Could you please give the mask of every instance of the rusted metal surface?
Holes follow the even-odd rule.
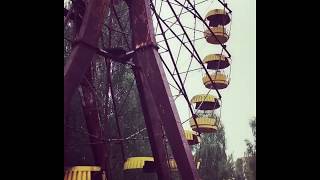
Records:
[[[138,90],[140,93],[140,101],[143,113],[151,147],[157,168],[156,169],[159,180],[170,180],[170,172],[169,167],[167,163],[166,150],[163,132],[162,133],[161,120],[156,105],[152,97],[151,90],[148,85],[147,80],[140,71],[134,68],[134,72]]]
[[[90,137],[89,135],[94,157],[96,164],[100,166],[103,170],[107,170],[106,169],[107,162],[106,164],[107,157],[106,148],[106,144],[101,142],[104,140],[103,133],[101,130],[100,123],[99,114],[97,106],[98,106],[97,102],[96,95],[93,89],[92,76],[91,68],[89,68],[85,75],[85,78],[82,80],[81,85],[80,94],[82,102],[82,106],[87,126],[88,132],[88,133],[92,135]]]
[[[95,161],[104,171],[108,170],[107,155],[106,151],[107,149],[105,143],[101,143],[104,138],[101,130],[98,111],[96,101],[95,93],[92,88],[92,77],[90,65],[92,59],[96,51],[97,50],[87,45],[96,46],[101,33],[101,30],[107,9],[108,0],[90,0],[82,21],[76,19],[74,31],[76,35],[75,39],[80,42],[74,45],[68,61],[64,68],[64,110],[65,118],[68,113],[69,105],[72,96],[81,81],[81,89],[80,93],[82,101],[82,105],[89,134],[91,134],[90,139]],[[76,3],[81,1],[75,1]]]
[[[140,91],[140,96],[144,97],[146,101],[154,101],[155,109],[158,113],[163,122],[167,137],[171,146],[173,154],[178,166],[181,176],[183,180],[199,180],[199,178],[191,152],[191,150],[184,136],[184,134],[180,119],[178,115],[176,107],[172,98],[172,96],[161,62],[159,55],[155,47],[155,39],[149,0],[128,0],[130,18],[133,37],[133,46],[136,50],[134,61],[137,66],[137,72],[142,79],[142,86],[148,88],[144,91]],[[149,106],[148,106],[149,114],[153,109]],[[146,95],[147,90],[150,94]]]
[[[71,54],[68,61],[64,67],[64,114],[67,114],[69,107],[70,100],[76,89],[79,85],[85,74],[95,53],[95,50],[86,45],[81,42],[84,42],[93,46],[96,46],[98,42],[105,17],[107,10],[107,6],[110,0],[90,0],[84,16],[80,30],[77,36],[76,40],[80,42],[75,45],[72,50]]]

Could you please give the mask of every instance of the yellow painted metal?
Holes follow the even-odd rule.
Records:
[[[205,19],[207,19],[215,15],[227,15],[226,11],[223,9],[214,9],[210,11],[206,14]]]
[[[87,180],[87,176],[88,172],[83,172],[82,178],[84,179],[82,180]]]
[[[76,175],[77,173],[76,177],[76,180],[82,180],[82,176],[84,171],[77,171]],[[86,174],[85,172],[84,174]]]
[[[143,169],[143,167],[145,163],[145,161],[150,161],[154,162],[154,158],[152,157],[132,157],[127,159],[124,165],[124,170],[130,170],[139,169]],[[169,167],[172,171],[178,171],[176,161],[173,159],[168,159]],[[200,162],[197,162],[197,168],[198,170],[200,166]]]
[[[87,172],[87,179],[90,180],[91,178],[91,173],[89,172]]]
[[[198,117],[200,118],[196,118],[199,129],[200,132],[203,133],[211,133],[217,130],[218,129],[216,123],[216,119],[212,118],[202,117]],[[190,126],[194,131],[198,129],[197,128],[193,118],[190,118],[189,120]]]
[[[132,158],[128,158],[124,164],[124,170],[138,169],[142,169],[145,163],[145,161],[154,161],[154,158],[152,157],[130,157]]]
[[[191,100],[191,102],[196,104],[195,108],[201,110],[213,110],[219,108],[220,106],[219,100],[215,96],[208,94],[201,94],[194,96]]]
[[[220,54],[210,54],[208,55],[204,58],[203,62],[206,63],[213,61],[225,61],[226,59],[224,55]]]
[[[224,43],[228,41],[229,37],[226,32],[225,28],[222,26],[218,26],[216,27],[211,27],[209,31],[209,29],[205,30],[204,33],[205,39],[206,39],[208,43],[215,44],[219,44],[219,40],[222,43]],[[217,38],[217,39],[214,37],[210,31],[210,30],[215,34]]]
[[[170,169],[174,171],[178,170],[177,167],[176,161],[174,159],[170,159],[169,161],[169,165]]]
[[[219,54],[211,54],[207,55],[204,59],[203,62],[204,63],[208,64],[207,68],[210,69],[223,69],[229,66],[230,66],[230,64],[229,59],[224,56],[225,55]]]
[[[97,171],[101,171],[101,168],[97,166],[75,166],[69,169],[65,172],[64,180],[91,180],[91,172]]]
[[[206,15],[205,19],[209,21],[209,26],[214,27],[218,26],[219,25],[226,25],[230,23],[231,21],[231,19],[228,13],[223,9],[215,9],[210,11],[206,14]]]
[[[169,166],[172,171],[178,171],[178,168],[175,160],[173,159],[169,159]],[[196,168],[199,169],[200,167],[200,162],[199,160],[196,164]]]
[[[227,80],[227,76],[224,74],[220,72],[216,72],[218,73],[212,74],[210,76],[217,89],[222,89],[226,88],[229,84],[229,81]],[[202,79],[205,86],[210,89],[214,89],[214,87],[211,81],[210,80],[210,79],[206,74]]]
[[[188,130],[184,130],[184,132],[185,136],[188,141],[192,141],[193,139],[193,135],[196,133],[194,131]]]
[[[71,180],[77,180],[77,177],[76,177],[78,173],[78,171],[73,171],[75,172],[71,172],[72,174]]]
[[[206,102],[213,102],[217,101],[217,98],[215,96],[208,94],[209,95],[205,94],[200,94],[195,96],[191,99],[192,104],[193,103],[197,103]]]
[[[200,143],[200,138],[198,137],[198,133],[194,131],[190,130],[184,130],[184,133],[189,145],[194,145]]]

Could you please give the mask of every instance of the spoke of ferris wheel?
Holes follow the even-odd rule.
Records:
[[[202,1],[198,3],[197,3],[194,5],[198,5],[208,1],[209,0],[206,0]],[[170,17],[163,19],[166,20],[171,19],[176,17],[174,16],[170,16]],[[189,12],[190,11],[184,11],[186,12],[182,12],[181,14],[185,14]]]
[[[175,89],[179,91],[180,91],[180,90],[170,83],[168,82],[169,85]]]
[[[206,74],[209,78],[211,83],[213,84],[214,88],[216,91],[218,95],[219,99],[221,99],[222,98],[220,93],[216,87],[208,71],[201,60],[201,58],[195,48],[190,38],[186,32],[186,31],[182,25],[182,24],[177,16],[177,15],[169,1],[167,1],[168,5],[169,5],[172,12],[175,16],[181,28],[186,35],[187,38],[194,52],[192,52],[185,46],[192,55],[194,53],[196,55],[195,58],[203,68],[204,69]],[[198,13],[190,2],[191,1],[187,0],[189,4],[190,5],[192,6],[194,10],[197,14],[199,17],[199,14]],[[163,23],[164,24],[168,27],[168,25],[162,20],[161,20]],[[212,34],[217,38],[215,34],[211,31],[211,35]],[[203,23],[205,23],[205,21],[200,17]],[[191,10],[190,12],[196,16]],[[157,16],[160,20],[162,18],[158,16]],[[171,29],[170,31],[174,34],[175,34]],[[181,3],[176,0],[175,1],[179,3]],[[180,40],[178,37],[176,38]]]
[[[232,13],[231,9],[229,9],[229,7],[227,5],[227,3],[225,3],[220,0],[217,0],[227,9],[228,9],[229,13]]]
[[[179,13],[178,16],[180,18],[182,14],[183,10],[183,8],[181,8]],[[185,0],[183,4],[184,6],[186,2],[186,0]],[[169,30],[168,29],[163,32],[165,33]],[[174,24],[173,22],[172,25],[171,24],[170,29]],[[161,16],[160,12],[159,15],[160,16]],[[161,2],[163,2],[162,0]],[[157,23],[157,25],[158,25],[158,24]],[[157,31],[156,30],[156,32],[157,32]]]
[[[199,131],[199,127],[196,119],[195,118],[195,114],[193,113],[193,109],[188,97],[187,93],[183,84],[181,77],[178,74],[178,79],[180,83],[181,87],[181,92],[185,99],[188,105],[188,107],[194,119],[197,129],[197,131],[200,137],[201,132]],[[170,58],[177,73],[179,74],[179,72],[179,71],[175,63],[172,52],[169,45],[168,41],[166,40],[166,36],[164,32],[163,28],[160,21],[159,15],[155,12],[155,15],[164,39],[170,56]],[[155,7],[154,6],[152,2],[151,4],[152,10],[155,11]],[[171,77],[175,80],[174,76],[170,73]],[[167,1],[170,7],[172,8],[169,2]],[[174,12],[176,17],[177,17],[176,13]],[[170,70],[168,68],[167,70],[170,72]],[[163,63],[165,64],[164,60]],[[178,18],[177,20],[179,21]]]
[[[201,66],[200,68],[193,69],[186,71],[178,73],[181,74],[179,75],[183,74],[195,71],[203,69]],[[174,74],[172,75],[176,75],[178,74]]]
[[[214,84],[212,79],[209,74],[203,63],[199,58],[200,58],[199,53],[198,55],[197,51],[194,51],[197,56],[195,58],[203,68],[206,72],[207,76],[209,76],[209,78],[212,83],[213,84]],[[175,35],[177,40],[179,40],[190,53],[190,54],[194,54],[193,53],[183,42],[175,33],[174,31],[170,29],[171,32]],[[160,18],[162,17],[159,17],[156,13],[157,18],[162,21],[162,23],[168,27],[168,25]],[[221,95],[217,88],[215,87],[214,87],[219,97],[219,99],[221,99]],[[191,40],[190,42],[190,38],[188,37],[189,44],[191,42],[191,44],[191,45],[194,50],[194,45],[193,47]],[[181,28],[183,28],[182,26]]]
[[[192,54],[190,59],[188,67],[187,72],[184,79],[183,84],[185,85],[186,80],[191,66],[193,57],[195,56]],[[193,44],[195,44],[195,40],[194,39]],[[194,35],[195,37],[195,34]]]
[[[190,10],[179,2],[180,1],[175,0],[174,1],[178,3],[186,9],[192,14],[200,20],[206,27],[206,28],[210,29],[210,27],[209,26],[201,16],[199,13],[192,4],[189,0],[186,0],[190,6],[191,6],[194,11],[194,12]],[[229,56],[226,58],[231,58],[231,54],[229,52],[226,48],[226,46],[222,43],[221,42],[217,37],[212,31],[210,31],[212,36],[217,40],[223,49],[228,55]],[[210,81],[211,81],[211,77],[209,76]],[[184,28],[182,27],[181,27],[182,29]]]
[[[194,28],[186,26],[182,26],[185,28],[195,31],[199,32],[204,33],[204,31],[196,29],[194,26]],[[174,25],[178,26],[180,25],[176,24],[177,22],[178,21],[172,22],[168,20],[164,20],[167,22],[171,23],[171,25]],[[168,30],[167,28],[166,32]]]
[[[206,94],[205,98],[203,99],[206,99],[212,89],[209,89],[207,93]],[[191,119],[188,119],[184,121],[181,123],[183,124],[190,120]],[[205,101],[202,101],[199,106],[201,106],[204,102]],[[195,112],[196,115],[199,110],[198,108]]]
[[[167,49],[159,44],[157,44],[160,48],[166,50],[164,51],[169,51]]]
[[[163,2],[162,0],[161,1],[159,13],[160,14],[161,14]],[[157,32],[158,28],[158,23],[156,26],[155,32]]]
[[[167,38],[167,40],[171,40],[175,38],[186,34],[183,33],[181,34],[172,36],[172,37]],[[195,39],[191,39],[192,41],[196,41],[206,38],[202,36],[202,37],[197,38]],[[161,40],[156,43],[159,43],[164,42],[164,40]],[[187,44],[190,43],[188,42],[190,41],[186,41],[182,43]],[[161,35],[163,34],[159,34],[157,35]]]
[[[178,66],[178,62],[181,51],[182,47],[182,44],[180,44],[177,57],[175,64],[176,63]],[[185,37],[185,35],[183,35],[182,40],[183,41]],[[175,69],[174,68],[173,75],[175,73]]]

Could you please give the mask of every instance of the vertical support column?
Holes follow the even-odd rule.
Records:
[[[136,50],[134,61],[138,68],[136,73],[136,77],[140,77],[141,85],[143,87],[143,91],[139,90],[140,95],[144,101],[152,102],[147,108],[149,113],[156,113],[152,118],[156,116],[162,119],[167,136],[172,149],[173,154],[178,166],[182,179],[187,180],[199,180],[199,178],[191,152],[191,150],[185,138],[180,119],[169,88],[159,55],[155,47],[156,44],[153,26],[149,0],[127,0],[127,5],[128,3],[132,31],[133,35],[133,46]],[[156,142],[150,142],[153,143],[159,143],[159,136],[154,136]],[[146,125],[155,123],[151,119],[147,118],[146,121],[150,121]]]
[[[135,78],[140,97],[140,101],[142,108],[148,135],[155,162],[157,174],[158,176],[158,180],[170,180],[170,170],[167,162],[165,145],[164,136],[162,130],[161,120],[158,112],[157,107],[152,97],[151,90],[148,85],[146,78],[144,78],[143,74],[138,71],[140,70],[134,69]]]
[[[82,84],[82,90],[84,91],[84,95],[82,97],[83,102],[83,106],[85,113],[89,133],[94,135],[98,137],[90,137],[91,142],[101,142],[102,138],[99,129],[99,122],[98,113],[96,108],[96,104],[94,98],[94,94],[90,88],[90,82],[83,81],[84,76],[87,71],[87,76],[91,77],[89,68],[93,57],[96,52],[88,44],[95,47],[98,43],[99,38],[101,34],[101,30],[104,22],[108,4],[109,0],[90,0],[85,12],[81,26],[79,32],[76,37],[77,45],[76,43],[72,49],[71,54],[68,61],[64,67],[64,115],[67,116],[69,108],[71,99],[76,89],[79,85],[81,81],[85,83]],[[104,170],[106,165],[105,160],[105,148],[103,144],[97,144],[92,146],[96,163],[98,163]]]
[[[84,16],[82,24],[80,30],[76,39],[80,42],[75,45],[72,49],[72,51],[68,61],[64,67],[64,114],[66,115],[68,111],[71,98],[82,79],[89,66],[94,54],[95,54],[95,50],[91,48],[85,44],[89,44],[95,47],[101,34],[101,31],[104,21],[107,10],[107,7],[109,0],[90,0]]]
[[[80,94],[82,102],[82,106],[87,126],[88,131],[91,136],[89,136],[94,157],[95,163],[99,166],[100,166],[103,171],[106,171],[110,169],[108,166],[107,161],[108,157],[106,151],[107,151],[107,147],[104,141],[103,133],[101,133],[101,131],[99,113],[97,107],[98,106],[97,102],[96,95],[93,89],[93,81],[91,67],[87,69],[87,71],[84,78],[81,83],[81,89]]]

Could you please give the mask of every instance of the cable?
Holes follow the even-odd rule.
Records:
[[[119,116],[120,116],[122,109],[123,108],[126,101],[129,96],[129,95],[131,92],[133,88],[134,83],[135,85],[135,80],[132,80],[132,83],[131,83],[129,91],[127,93],[125,98],[121,104],[118,112]]]
[[[198,5],[208,1],[209,0],[204,0],[198,3],[195,4]],[[175,17],[176,16],[172,16],[167,18],[164,20],[170,19]],[[186,11],[181,14],[184,14],[188,12],[189,11]],[[180,4],[179,3],[179,5],[180,5]]]
[[[177,59],[175,62],[176,66],[178,63],[179,57],[181,52],[182,44],[180,44],[178,52]],[[183,35],[182,40],[182,42],[185,36]],[[175,73],[175,69],[174,68],[173,75]],[[180,72],[179,74],[181,74]]]
[[[193,6],[190,2],[189,0],[185,0],[188,2],[195,12],[196,13],[194,13],[180,3],[179,1],[175,0],[173,1],[175,1],[185,8],[186,9],[191,13],[197,17],[198,17],[198,19],[202,21],[207,28],[210,29],[210,28],[206,23],[205,21],[198,12]],[[223,49],[227,52],[228,56],[231,57],[231,55],[228,51],[223,43],[221,43],[221,42],[211,30],[210,31],[212,36],[215,37],[215,38],[219,43]]]
[[[187,72],[185,76],[185,78],[183,82],[183,84],[185,84],[187,77],[187,76],[189,72],[190,67],[192,62],[192,60],[194,56],[192,53],[191,56],[190,62],[188,67]],[[194,34],[193,38],[194,40],[193,41],[194,46],[195,44],[195,39],[196,25],[196,18],[194,15],[194,32],[193,36]],[[194,7],[195,5],[195,0],[194,2]]]
[[[112,80],[110,80],[109,83],[110,90],[112,98],[112,102],[114,111],[114,116],[116,120],[117,129],[118,135],[121,139],[122,138],[122,134],[120,126],[118,117],[119,117],[117,113],[117,108],[115,100],[114,92],[113,91]],[[121,149],[122,159],[124,163],[125,161],[125,156],[123,144],[121,144]],[[110,77],[112,75],[110,71],[109,73]]]
[[[163,3],[163,1],[161,0],[160,8],[159,13],[160,15],[161,13]],[[156,26],[155,32],[157,32],[158,28],[158,23]]]
[[[202,67],[200,68],[193,69],[183,72],[178,73],[181,74],[182,74],[195,71],[204,69]],[[176,75],[178,74],[174,74],[172,75]]]
[[[203,64],[203,62],[199,59],[201,59],[196,50],[195,52],[197,56],[196,58],[195,56],[195,58],[203,68],[205,70],[207,75],[209,75],[208,71],[207,70]],[[181,43],[183,43],[184,47],[192,54],[193,52],[184,44],[179,37],[177,37],[174,31],[170,29],[170,30],[176,37]],[[215,85],[212,80],[210,76],[209,77],[209,78],[215,89],[219,97],[220,100],[221,98],[221,96],[218,90],[215,86]],[[157,17],[158,17],[157,19],[161,20],[161,22],[168,27],[168,26],[155,12],[156,16]],[[192,43],[190,43],[191,45],[193,48],[194,50],[194,45],[193,47]],[[151,9],[155,10],[154,8]],[[159,20],[158,23],[160,23]],[[184,28],[182,27],[181,27],[182,29]],[[190,42],[190,40],[188,41]]]
[[[205,100],[209,94],[212,89],[209,89],[204,99]],[[188,121],[190,120],[188,119],[182,122],[182,124],[183,124]],[[199,106],[200,108],[201,106],[204,102],[205,101],[203,101],[202,101]],[[194,112],[194,114],[198,114],[196,113],[200,110],[198,109]]]
[[[181,77],[180,77],[178,69],[176,64],[175,63],[172,53],[170,49],[170,47],[166,39],[166,36],[164,32],[163,34],[163,29],[158,17],[159,15],[155,12],[156,17],[159,24],[160,29],[163,35],[167,48],[169,51],[170,58],[178,75],[178,79],[180,83],[182,92],[181,92],[185,98],[187,102],[189,109],[191,112],[195,121],[196,126],[199,134],[200,135],[201,133],[198,128],[198,125],[192,108],[186,91],[183,84]],[[155,9],[153,3],[151,3],[152,9],[156,10]],[[180,21],[177,18],[178,22]],[[169,5],[171,4],[169,3],[168,3]],[[173,74],[171,73],[170,73],[171,75]],[[174,78],[173,75],[172,78]],[[176,15],[175,12],[174,14]]]
[[[116,18],[116,19],[121,31],[124,31],[122,26],[120,22],[120,19],[115,8],[113,4],[112,5],[112,9]],[[127,36],[124,36],[125,39],[128,47],[130,47],[129,42]]]
[[[199,30],[194,27],[194,28],[187,26],[183,25],[183,27],[188,29],[198,31],[196,32],[204,33],[204,31],[203,30]],[[177,20],[176,22],[172,22],[168,20],[164,20],[167,22],[171,23],[171,26],[169,27],[172,27],[172,25],[173,25],[180,26],[176,24]],[[165,33],[167,31],[166,29]]]

